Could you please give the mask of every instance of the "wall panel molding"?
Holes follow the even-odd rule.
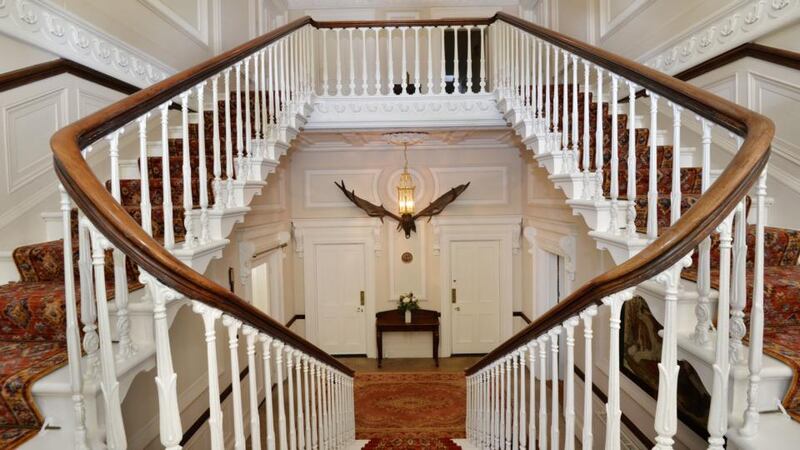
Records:
[[[160,0],[137,0],[143,5],[158,15],[188,37],[198,43],[210,48],[209,5],[209,0],[195,0],[196,18],[195,16],[196,25],[189,22],[188,18],[184,17],[170,6],[168,0],[164,1]],[[216,3],[220,0],[211,0],[212,2]]]
[[[139,87],[146,87],[175,73],[176,70],[153,57],[107,34],[86,21],[51,2],[42,0],[2,0],[0,4],[0,32],[74,61],[79,62],[116,78],[120,79]]]
[[[352,205],[333,183],[343,180],[349,189],[355,189],[359,196],[375,204],[381,203],[378,187],[379,179],[382,169],[342,169],[332,170],[323,169],[319,170],[305,170],[304,208],[329,208],[346,207]]]
[[[504,166],[481,166],[477,167],[442,167],[430,169],[434,180],[434,190],[432,198],[437,198],[448,190],[462,183],[471,182],[470,187],[454,203],[460,205],[507,205],[509,201],[509,191],[508,168]]]
[[[599,21],[600,41],[603,41],[608,35],[612,34],[621,27],[632,20],[656,0],[630,0],[629,4],[618,13],[615,16],[611,10],[613,0],[599,0]]]

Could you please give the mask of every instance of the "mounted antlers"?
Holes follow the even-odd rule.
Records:
[[[415,220],[420,217],[428,217],[429,219],[439,214],[462,193],[466,190],[470,183],[462,184],[451,189],[441,196],[432,202],[425,208],[413,216],[410,214],[404,214],[399,216],[387,210],[381,205],[375,205],[355,195],[354,190],[348,191],[343,180],[338,183],[333,183],[344,193],[346,197],[358,207],[366,212],[368,216],[381,218],[382,223],[385,216],[391,217],[398,222],[397,230],[403,230],[407,239],[410,238],[411,233],[416,231]]]

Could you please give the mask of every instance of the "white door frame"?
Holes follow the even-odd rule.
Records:
[[[289,243],[291,237],[289,232],[280,227],[270,226],[261,226],[250,228],[244,228],[238,232],[239,282],[240,296],[253,304],[251,280],[251,274],[252,268],[264,262],[268,262],[268,280],[269,284],[271,317],[283,324],[286,320],[286,313],[284,293],[285,289],[285,282],[283,269],[284,259],[286,254],[284,248],[275,248]],[[265,252],[270,249],[274,250]]]
[[[538,219],[529,221],[522,232],[529,246],[528,251],[532,259],[530,278],[531,282],[531,312],[535,315],[531,319],[536,319],[540,310],[539,305],[543,302],[548,304],[555,303],[542,297],[551,290],[548,286],[541,285],[541,280],[547,280],[546,276],[539,276],[543,265],[537,254],[544,251],[564,258],[566,278],[564,282],[563,298],[573,292],[576,268],[576,232],[574,223],[549,220]]]
[[[382,250],[381,239],[381,221],[376,218],[350,218],[346,219],[297,219],[293,221],[295,245],[298,257],[303,259],[303,275],[306,333],[306,339],[319,346],[318,336],[319,326],[318,322],[316,288],[316,257],[315,246],[335,244],[360,244],[364,246],[365,266],[365,300],[364,311],[366,348],[367,356],[373,358],[377,355],[374,324],[376,285],[376,258]]]
[[[433,245],[434,255],[439,255],[440,277],[440,304],[441,310],[440,355],[444,357],[452,356],[452,318],[450,301],[451,257],[450,253],[451,243],[455,241],[500,241],[500,343],[513,334],[513,254],[518,253],[520,246],[521,220],[520,216],[460,217],[437,216],[432,221],[435,236]]]

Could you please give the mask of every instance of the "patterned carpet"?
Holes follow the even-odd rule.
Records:
[[[362,450],[441,450],[462,449],[456,444],[452,440],[441,438],[411,438],[398,437],[394,438],[372,439]]]
[[[356,439],[379,439],[378,448],[459,448],[441,446],[449,444],[439,438],[465,438],[466,402],[466,387],[464,374],[439,372],[425,373],[365,373],[357,372],[355,380]],[[405,442],[406,447],[392,447],[391,442]]]

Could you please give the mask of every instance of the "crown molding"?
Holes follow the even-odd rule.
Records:
[[[106,74],[141,88],[148,86],[173,74],[177,71],[153,57],[111,36],[82,19],[47,0],[0,0],[0,33],[8,35],[67,59],[78,62]]]
[[[646,65],[669,74],[677,73],[744,43],[752,41],[766,34],[800,19],[800,0],[745,0],[693,28],[686,33],[647,53],[638,59]]]

